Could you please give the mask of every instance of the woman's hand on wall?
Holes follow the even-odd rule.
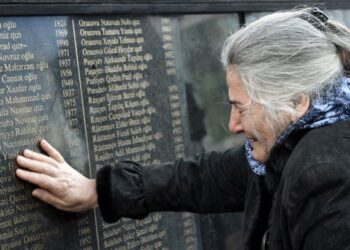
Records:
[[[87,178],[67,164],[61,154],[45,140],[41,140],[40,145],[47,155],[34,152],[28,149],[24,150],[23,155],[18,155],[16,160],[19,167],[16,171],[16,175],[21,179],[29,182],[37,186],[32,193],[33,196],[57,208],[65,211],[76,212],[82,211],[98,207],[96,187],[96,181],[92,179]]]

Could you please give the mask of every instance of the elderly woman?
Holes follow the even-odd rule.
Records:
[[[155,166],[144,167],[132,162],[120,162],[117,168],[106,166],[98,171],[96,180],[87,179],[69,166],[58,152],[45,141],[41,140],[41,147],[47,152],[48,156],[25,150],[22,156],[17,157],[18,166],[17,176],[38,186],[33,192],[34,196],[60,209],[68,211],[79,211],[99,207],[105,220],[109,222],[116,221],[121,217],[142,218],[152,211],[189,211],[201,213],[245,211],[245,249],[302,249],[344,249],[350,246],[350,81],[346,76],[350,52],[350,31],[317,9],[305,9],[274,13],[264,17],[244,27],[227,39],[222,54],[222,60],[226,70],[229,101],[232,105],[229,127],[233,133],[244,133],[247,138],[245,145],[222,153],[207,153],[193,158]]]

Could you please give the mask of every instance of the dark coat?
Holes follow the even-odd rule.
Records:
[[[274,147],[267,165],[267,173],[265,177],[258,176],[252,172],[246,159],[243,146],[220,153],[214,152],[200,155],[188,160],[179,160],[173,163],[144,167],[131,162],[119,163],[117,167],[106,166],[99,171],[97,177],[98,200],[102,215],[107,222],[117,221],[120,217],[141,218],[154,211],[190,211],[200,213],[212,213],[245,211],[245,249],[261,249],[261,243],[264,233],[268,231],[269,249],[275,250],[292,249],[350,249],[350,121],[336,123],[336,124],[291,135],[284,144]]]

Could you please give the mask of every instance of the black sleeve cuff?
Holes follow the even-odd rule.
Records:
[[[135,219],[141,219],[148,215],[147,209],[144,201],[143,178],[143,170],[141,166],[133,162],[127,161],[118,163],[116,167],[109,166],[105,166],[98,171],[96,178],[96,182],[98,197],[98,201],[101,214],[104,220],[109,223],[114,222],[123,217]]]

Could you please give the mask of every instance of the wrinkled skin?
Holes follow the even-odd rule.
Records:
[[[41,139],[40,144],[41,148],[47,153],[47,156],[43,154],[37,153],[27,149],[23,151],[23,156],[19,155],[17,156],[16,160],[19,167],[16,171],[17,177],[36,185],[38,187],[33,190],[32,195],[37,198],[57,208],[65,211],[76,212],[92,209],[97,207],[97,201],[96,184],[95,180],[88,179],[70,166],[65,161],[61,154],[46,141]]]

